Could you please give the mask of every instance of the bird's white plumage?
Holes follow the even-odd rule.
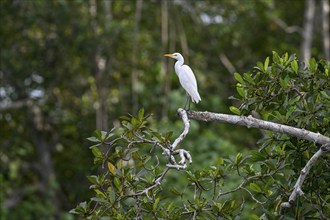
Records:
[[[183,56],[179,53],[174,53],[172,54],[165,54],[165,56],[168,56],[177,60],[175,64],[175,71],[179,79],[180,83],[185,90],[189,95],[191,98],[193,102],[197,103],[201,100],[200,96],[198,92],[197,82],[194,74],[190,67],[186,65],[184,65],[184,60]]]
[[[185,90],[189,95],[191,98],[193,102],[198,103],[201,99],[198,92],[197,83],[196,79],[190,67],[186,65],[182,65],[184,66],[178,67],[180,68],[179,71],[178,71],[180,75],[179,78],[180,83]]]

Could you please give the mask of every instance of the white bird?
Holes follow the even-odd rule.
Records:
[[[179,53],[173,53],[171,54],[165,54],[164,56],[170,57],[177,60],[174,67],[175,67],[175,71],[179,79],[180,83],[187,93],[187,101],[184,108],[186,108],[186,106],[188,101],[188,111],[190,107],[189,97],[190,95],[192,102],[197,103],[202,100],[198,92],[197,83],[194,73],[188,65],[184,65],[184,60],[183,56]]]

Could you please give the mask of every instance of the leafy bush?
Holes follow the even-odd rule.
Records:
[[[251,113],[258,115],[263,119],[319,133],[329,137],[330,133],[330,87],[329,62],[312,59],[305,62],[299,62],[295,56],[286,54],[280,56],[273,51],[273,63],[269,67],[269,57],[263,63],[258,62],[251,72],[242,74],[234,73],[237,81],[237,91],[239,95],[239,99],[242,103],[239,109],[235,109],[238,113],[246,115]],[[261,172],[276,172],[267,183],[264,178],[256,183],[263,185],[265,190],[270,190],[273,195],[266,210],[278,211],[279,204],[286,200],[299,175],[300,171],[311,157],[319,149],[319,145],[283,134],[266,132],[263,139],[258,142],[260,149],[252,154],[253,164],[260,164]],[[325,172],[321,170],[330,170],[329,155],[321,159],[306,179],[303,190],[306,194],[299,199],[294,209],[288,210],[286,214],[297,218],[304,217],[324,217],[330,215],[330,190],[329,186],[330,172]]]

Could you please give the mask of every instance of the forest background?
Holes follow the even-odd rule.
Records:
[[[191,107],[196,110],[230,113],[229,106],[240,104],[228,98],[236,93],[234,73],[248,71],[259,61],[271,56],[272,52],[296,54],[302,62],[311,57],[329,60],[329,0],[286,0],[282,1],[270,0],[209,0],[201,1],[179,0],[168,1],[152,0],[75,0],[71,1],[59,0],[50,1],[34,0],[2,0],[0,7],[1,24],[0,31],[1,62],[0,67],[0,93],[1,195],[1,216],[13,219],[73,219],[68,211],[92,195],[86,176],[98,172],[93,165],[93,158],[87,139],[96,129],[107,131],[120,125],[119,116],[136,113],[141,108],[152,115],[152,126],[164,131],[173,130],[178,134],[181,130],[181,122],[175,111],[184,105],[185,95],[174,72],[173,61],[163,57],[164,53],[181,52],[196,75],[202,102]],[[188,169],[208,167],[220,156],[226,156],[257,149],[256,142],[263,135],[258,131],[222,124],[203,124],[192,122],[191,132],[184,141],[195,161]],[[169,178],[172,184],[182,186],[185,180],[178,174]]]

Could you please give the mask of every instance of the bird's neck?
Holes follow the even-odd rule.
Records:
[[[184,63],[185,62],[181,60],[177,60],[175,64],[175,68],[177,75],[178,73],[178,69],[182,68],[181,67]]]

